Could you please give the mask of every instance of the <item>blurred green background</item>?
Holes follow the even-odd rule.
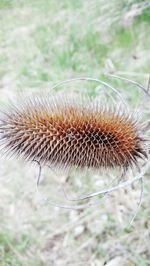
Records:
[[[105,80],[115,86],[126,86],[121,82],[108,78],[106,74],[116,74],[139,82],[146,86],[150,70],[150,14],[149,1],[119,0],[106,1],[102,0],[35,0],[0,0],[0,89],[1,101],[5,101],[9,98],[13,98],[21,93],[44,92],[57,82],[76,77],[86,76]],[[145,266],[150,265],[150,212],[149,208],[150,200],[150,183],[146,176],[144,202],[133,226],[129,229],[125,229],[124,214],[129,218],[128,214],[133,214],[140,192],[133,189],[129,195],[125,192],[118,192],[112,199],[108,199],[98,207],[81,211],[64,211],[40,203],[33,191],[37,172],[36,166],[24,166],[22,162],[1,159],[0,164],[0,262],[0,266],[33,266],[82,265],[99,266],[103,265],[112,266]],[[54,179],[48,186],[51,195],[56,195]],[[85,185],[91,189],[91,181],[87,181]],[[88,85],[92,94],[94,85]],[[45,173],[50,181],[49,171]],[[135,92],[130,89],[131,95]],[[96,182],[99,177],[95,177]]]

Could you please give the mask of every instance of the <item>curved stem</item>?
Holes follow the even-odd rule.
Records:
[[[126,187],[129,186],[135,182],[139,181],[142,177],[143,179],[144,174],[147,172],[150,167],[150,160],[143,169],[144,168],[137,176],[132,179],[121,183],[113,187],[106,189],[96,192],[92,193],[82,196],[77,199],[72,199],[72,201],[77,201],[82,200],[89,199],[93,197],[103,195],[108,194],[115,191]]]
[[[113,87],[107,83],[101,80],[94,78],[84,77],[80,77],[78,78],[74,78],[63,81],[58,83],[51,88],[51,90],[55,89],[56,88],[59,86],[63,85],[64,84],[76,81],[90,81],[97,82],[109,88],[115,92],[119,97],[125,105],[127,105],[126,103],[118,91]]]

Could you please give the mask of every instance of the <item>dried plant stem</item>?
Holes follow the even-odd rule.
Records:
[[[129,227],[132,225],[137,215],[142,203],[142,201],[144,190],[144,186],[143,177],[142,177],[138,180],[140,181],[140,185],[141,189],[140,190],[140,194],[139,201],[137,205],[137,209],[136,209],[132,218],[129,224]]]
[[[126,187],[130,186],[134,183],[138,181],[142,182],[141,183],[141,190],[140,197],[137,210],[136,211],[130,223],[130,225],[132,224],[136,216],[141,205],[143,193],[143,177],[150,167],[150,161],[148,161],[143,167],[141,171],[137,176],[132,179],[117,185],[117,186],[103,190],[83,196],[77,199],[73,199],[69,201],[80,201],[93,198],[93,197],[100,196],[105,196],[110,194],[115,191],[126,188]],[[52,201],[47,198],[43,198],[44,203],[48,203],[50,206],[65,209],[76,210],[80,210],[94,206],[100,204],[100,201],[90,202],[86,204],[72,205],[60,204]]]
[[[127,104],[124,100],[119,92],[113,87],[109,84],[99,79],[86,77],[78,77],[80,78],[75,78],[66,80],[58,83],[51,88],[51,90],[53,90],[58,87],[64,85],[64,84],[76,81],[89,81],[98,82],[98,83],[103,85],[109,88],[117,94],[124,105],[126,106]]]
[[[111,74],[109,74],[109,76],[115,78],[126,81],[136,86],[142,90],[146,95],[146,96],[150,97],[150,76],[149,78],[148,85],[146,89],[140,84],[139,83],[129,79],[115,75]]]
[[[42,167],[40,163],[36,160],[33,160],[33,162],[36,162],[38,164],[39,168],[39,170],[37,178],[37,181],[36,184],[38,188],[40,181],[41,177]]]
[[[103,190],[97,192],[91,193],[87,195],[82,196],[77,199],[73,199],[70,201],[77,201],[82,200],[89,199],[93,197],[107,194],[111,193],[115,191],[126,187],[129,186],[134,183],[142,179],[143,177],[150,167],[150,161],[148,162],[147,162],[145,166],[142,169],[138,175],[132,179],[121,183],[116,186]]]

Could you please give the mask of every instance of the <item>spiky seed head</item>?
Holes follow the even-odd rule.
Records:
[[[0,138],[4,146],[5,151],[11,154],[15,154],[18,156],[23,156],[24,159],[31,161],[35,160],[42,164],[54,166],[60,166],[64,168],[76,167],[81,168],[85,167],[98,169],[102,167],[107,168],[114,168],[119,167],[126,168],[136,163],[139,157],[147,156],[142,146],[142,141],[140,137],[137,125],[133,118],[117,108],[107,108],[94,101],[80,98],[66,97],[48,97],[38,97],[29,99],[17,107],[13,107],[1,118],[0,127]]]

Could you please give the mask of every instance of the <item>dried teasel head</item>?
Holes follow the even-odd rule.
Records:
[[[28,161],[36,161],[43,165],[47,165],[64,169],[75,167],[76,168],[91,168],[95,169],[108,168],[123,168],[124,170],[135,165],[138,166],[138,160],[147,156],[144,139],[140,134],[140,126],[137,118],[130,114],[121,107],[110,107],[102,102],[83,97],[65,95],[57,96],[46,95],[42,96],[31,97],[21,104],[13,106],[1,116],[0,123],[0,137],[3,148],[6,154],[16,154],[16,156],[21,157]]]

